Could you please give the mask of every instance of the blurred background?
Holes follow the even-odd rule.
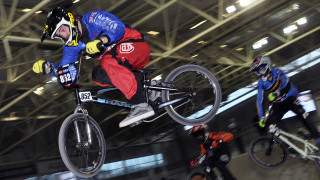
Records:
[[[234,159],[246,152],[251,140],[261,133],[256,124],[257,120],[255,103],[256,97],[257,76],[249,70],[251,62],[256,55],[263,53],[270,56],[274,67],[278,67],[285,71],[302,93],[301,99],[308,108],[315,123],[319,126],[320,114],[320,85],[319,81],[320,69],[320,1],[316,0],[76,0],[70,1],[54,0],[0,0],[0,7],[0,179],[75,179],[72,173],[68,172],[61,159],[58,149],[58,132],[63,120],[74,111],[73,93],[57,85],[57,80],[49,76],[40,76],[32,71],[32,64],[41,58],[58,64],[62,56],[62,42],[58,40],[47,40],[40,44],[40,37],[44,28],[47,13],[56,6],[61,6],[69,9],[77,16],[93,10],[104,10],[112,13],[144,34],[151,49],[151,58],[146,68],[154,68],[158,69],[150,77],[160,77],[164,79],[168,73],[178,66],[189,64],[201,65],[211,71],[220,83],[223,97],[219,111],[213,120],[207,123],[211,131],[232,131],[228,126],[233,118],[240,128],[236,136],[241,138],[243,149],[237,148],[235,139],[229,143]],[[167,115],[151,123],[144,123],[134,127],[119,128],[118,123],[127,116],[128,110],[102,105],[84,105],[90,114],[99,124],[103,130],[107,145],[106,163],[99,174],[94,179],[184,179],[193,169],[189,163],[201,153],[196,141],[188,135],[188,127],[177,123]],[[100,62],[94,59],[88,59],[83,64],[81,85],[82,89],[93,89],[98,88],[91,80],[91,69]],[[293,114],[284,119],[289,128],[293,132],[305,127]],[[121,93],[111,93],[108,97],[125,100]]]

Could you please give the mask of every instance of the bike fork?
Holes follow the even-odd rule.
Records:
[[[86,145],[90,145],[92,143],[91,130],[89,123],[89,119],[87,111],[81,105],[81,101],[79,95],[79,89],[77,86],[75,89],[74,87],[75,98],[77,106],[76,109],[74,113],[81,112],[84,114],[85,118],[85,123],[88,140],[88,144]],[[79,130],[78,122],[76,121],[74,121],[74,125],[77,138],[78,145],[79,144],[81,143],[81,138]]]
[[[82,143],[81,142],[81,139],[79,131],[78,122],[76,121],[74,121],[74,126],[76,134],[78,144]]]
[[[91,128],[90,127],[88,117],[86,117],[86,123],[87,135],[89,144],[92,144],[91,132]]]
[[[267,156],[271,155],[272,149],[272,147],[274,143],[274,139],[273,136],[270,140],[268,148],[266,152],[266,155],[269,155]]]
[[[89,145],[92,144],[91,128],[90,127],[88,117],[84,118],[86,119],[86,130],[88,139],[88,143]],[[81,138],[79,129],[78,122],[76,121],[74,121],[74,126],[76,134],[78,144],[80,144],[82,139]]]

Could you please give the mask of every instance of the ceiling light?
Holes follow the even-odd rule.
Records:
[[[236,7],[234,5],[232,5],[228,7],[227,6],[226,10],[229,14],[235,12],[236,11]]]
[[[200,44],[206,44],[208,42],[204,41],[200,41],[196,43]]]
[[[241,51],[245,48],[237,48],[236,51]]]
[[[26,9],[21,10],[26,13],[32,10],[28,8],[24,8]],[[42,12],[41,10],[37,11],[34,13],[38,14]]]
[[[42,87],[40,87],[38,88],[34,91],[32,91],[36,94],[40,96],[44,94],[43,90],[45,89]]]
[[[23,12],[27,12],[31,11],[31,9],[27,8],[22,10]]]
[[[300,18],[300,19],[296,21],[298,25],[302,25],[307,23],[307,21],[306,17],[302,17],[304,18]]]
[[[76,3],[80,1],[81,0],[74,0],[73,3]]]
[[[194,58],[198,56],[200,54],[196,54],[191,57],[192,58]]]
[[[250,3],[251,5],[252,0],[241,0],[239,1],[240,5],[240,6],[244,7],[249,5]]]
[[[256,42],[252,45],[253,49],[257,49],[262,47],[263,45],[268,44],[268,39],[267,41],[268,37],[266,37]]]
[[[220,45],[220,48],[224,48],[228,46],[228,45],[223,44],[225,45]]]
[[[208,21],[206,20],[204,20],[195,25],[190,28],[190,30],[195,28]]]
[[[147,33],[147,34],[154,35],[158,35],[160,33],[156,31],[150,31],[148,32]]]
[[[297,26],[293,24],[294,25],[291,25],[283,29],[283,32],[286,34],[291,33],[298,28]]]
[[[292,4],[291,8],[292,10],[296,10],[300,9],[300,5],[296,3],[294,4]]]
[[[14,116],[12,117],[4,117],[0,119],[3,121],[13,121],[21,119],[23,119],[23,117],[20,117]]]

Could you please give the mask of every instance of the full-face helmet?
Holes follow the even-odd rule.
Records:
[[[266,76],[270,73],[272,68],[272,64],[271,60],[269,56],[259,55],[256,57],[255,57],[251,65],[250,71],[255,72],[258,76],[262,77]]]
[[[194,126],[190,129],[189,134],[189,135],[193,135],[195,137],[202,136],[200,135],[204,136],[207,130],[207,126],[205,125],[196,125],[198,126]]]
[[[45,27],[43,33],[41,37],[41,41],[42,43],[45,38],[49,37],[52,39],[56,38],[60,38],[67,46],[77,46],[78,44],[78,29],[76,20],[74,15],[66,10],[60,7],[57,7],[53,9],[48,13],[46,22]],[[68,26],[70,34],[68,38],[64,38],[57,35],[56,34],[57,30],[63,25]]]

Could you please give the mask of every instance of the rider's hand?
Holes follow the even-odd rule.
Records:
[[[197,165],[199,161],[193,162],[195,161],[191,161],[191,166],[196,166]]]
[[[266,124],[265,125],[265,120],[263,116],[262,118],[260,118],[259,122],[259,126],[262,128],[264,128]]]
[[[212,147],[217,148],[220,143],[221,145],[222,141],[223,140],[216,140],[212,142]]]
[[[268,99],[270,101],[274,101],[276,97],[272,91],[270,94],[269,92]]]
[[[281,94],[280,93],[277,89],[277,91],[269,93],[268,98],[269,101],[274,101],[276,97],[277,97]]]
[[[103,45],[103,43],[101,39],[96,39],[96,40],[89,42],[86,44],[86,52],[89,54],[95,54],[100,52],[100,49]]]
[[[50,64],[47,61],[43,60],[39,60],[33,64],[33,70],[35,73],[39,73],[48,74],[52,72],[52,68]]]

